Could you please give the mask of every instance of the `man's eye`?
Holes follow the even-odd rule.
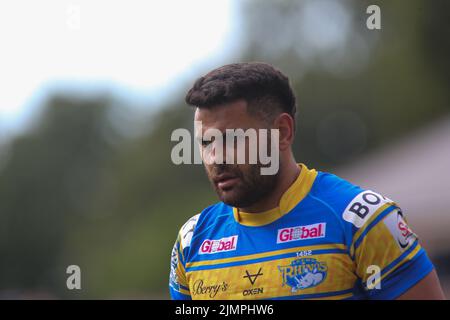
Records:
[[[202,146],[205,147],[209,145],[212,141],[204,140],[202,140],[201,143]]]

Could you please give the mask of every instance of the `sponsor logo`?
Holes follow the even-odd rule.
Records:
[[[282,286],[287,285],[291,287],[291,292],[294,293],[298,291],[314,287],[318,285],[324,281],[327,275],[327,270],[328,268],[325,262],[320,262],[313,258],[300,258],[292,261],[290,265],[286,266],[278,266],[279,270],[282,276]]]
[[[397,226],[399,230],[400,234],[397,238],[397,240],[401,248],[406,248],[409,244],[409,239],[411,239],[411,237],[414,237],[414,233],[412,231],[406,223],[400,211],[399,211],[397,215]]]
[[[246,271],[246,275],[242,278],[248,278],[249,282],[250,280],[251,285],[254,285],[256,281],[256,279],[260,276],[264,274],[260,271],[262,271],[262,268],[259,268],[258,272],[255,274],[250,274],[247,269]]]
[[[400,248],[400,249],[404,250],[412,243],[417,239],[417,235],[410,229],[400,209],[397,209],[385,219],[385,223],[392,235],[395,239]]]
[[[199,295],[206,295],[210,297],[208,298],[213,298],[220,292],[225,292],[229,289],[229,284],[224,281],[222,283],[209,285],[204,283],[204,279],[199,279],[194,282],[192,290],[192,294],[196,296]]]
[[[361,228],[379,208],[388,203],[394,202],[388,198],[381,195],[375,192],[371,191],[363,191],[354,198],[344,211],[343,216],[344,220],[353,224],[358,228]]]
[[[256,295],[265,293],[264,292],[264,291],[262,287],[258,288],[247,289],[243,290],[243,296]]]
[[[309,225],[292,227],[280,229],[278,230],[277,243],[282,243],[294,241],[310,239],[321,238],[325,237],[326,229],[326,222],[314,224]]]
[[[258,272],[254,274],[250,274],[248,270],[245,271],[246,275],[243,276],[243,278],[247,278],[250,282],[252,286],[254,285],[258,277],[263,275],[262,270],[262,268],[259,268]],[[258,288],[244,289],[242,293],[244,297],[245,296],[262,294],[264,291],[262,287],[260,287]]]
[[[230,251],[236,250],[237,245],[238,237],[237,235],[233,235],[235,236],[226,237],[216,240],[210,240],[208,239],[204,240],[200,247],[199,252],[199,254],[211,254]]]

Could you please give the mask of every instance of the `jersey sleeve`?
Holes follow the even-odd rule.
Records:
[[[186,256],[188,252],[197,223],[200,214],[198,214],[191,218],[184,224],[180,230],[176,241],[173,247],[171,255],[171,265],[169,281],[169,289],[170,295],[173,300],[190,300],[191,298],[189,287],[186,277],[186,273],[185,269],[186,263]]]
[[[171,266],[169,283],[169,287],[170,295],[173,300],[188,300],[191,298],[185,274],[185,263],[183,255],[181,246],[180,235],[179,235],[173,247],[171,255]]]
[[[372,191],[363,191],[355,197],[347,207],[344,213],[344,219],[353,224],[353,229],[350,253],[356,265],[356,272],[366,299],[395,299],[404,293],[427,275],[433,270],[433,266],[425,251],[419,243],[418,237],[410,228],[402,211],[395,202]]]

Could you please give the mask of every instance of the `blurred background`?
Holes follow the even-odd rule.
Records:
[[[254,60],[272,63],[289,76],[299,101],[298,130],[294,148],[297,160],[319,170],[333,172],[359,185],[380,192],[399,203],[435,264],[448,298],[450,290],[450,174],[450,3],[445,0],[372,1],[350,0],[275,0],[109,1],[55,0],[29,1],[0,1],[0,298],[113,299],[119,298],[166,299],[171,249],[180,226],[189,218],[217,200],[200,165],[174,165],[171,161],[171,133],[176,127],[192,130],[193,110],[184,104],[184,95],[195,79],[209,70],[227,63]],[[366,8],[373,3],[381,7],[381,30],[368,30]],[[81,290],[68,290],[66,268],[74,264],[81,267]]]

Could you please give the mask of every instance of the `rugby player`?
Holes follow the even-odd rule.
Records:
[[[285,74],[268,64],[255,62],[230,64],[211,71],[197,80],[186,96],[186,103],[195,107],[195,121],[202,122],[201,132],[195,132],[200,138],[205,130],[217,129],[224,133],[228,129],[278,129],[279,170],[273,175],[261,175],[262,163],[246,164],[213,162],[204,163],[207,175],[220,201],[190,218],[181,228],[172,251],[169,287],[172,299],[445,299],[434,266],[406,221],[404,213],[394,201],[374,191],[362,188],[332,174],[315,170],[295,161],[292,150],[295,129],[296,99]],[[210,139],[200,141],[203,150],[215,141]]]

